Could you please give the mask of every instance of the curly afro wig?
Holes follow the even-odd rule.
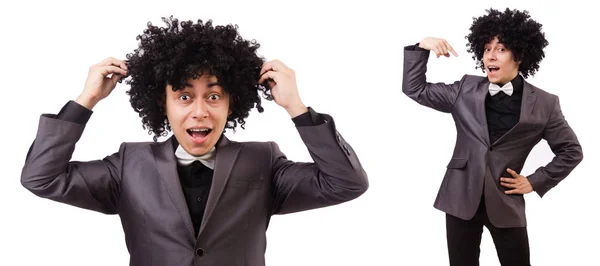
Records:
[[[255,40],[245,40],[239,34],[237,25],[213,26],[211,19],[204,23],[201,19],[195,23],[191,21],[180,21],[171,17],[161,19],[167,25],[163,27],[153,26],[150,21],[142,34],[137,36],[139,43],[138,48],[126,56],[129,76],[125,83],[131,86],[127,92],[132,106],[142,119],[143,128],[154,134],[154,142],[161,136],[166,136],[171,129],[166,116],[165,101],[167,84],[172,85],[174,91],[182,89],[189,78],[195,79],[204,74],[215,75],[223,89],[229,94],[231,114],[228,116],[225,128],[235,129],[239,123],[243,129],[251,108],[257,108],[258,112],[263,112],[259,91],[262,91],[266,99],[272,99],[269,89],[258,84],[260,71],[265,59],[255,54],[260,46]]]
[[[499,42],[504,44],[513,53],[515,61],[521,61],[519,68],[519,72],[526,78],[535,74],[539,68],[539,64],[545,55],[543,49],[549,44],[541,30],[542,25],[531,19],[528,11],[511,10],[507,8],[503,13],[492,8],[485,11],[489,14],[473,18],[473,23],[470,28],[470,34],[465,37],[468,41],[468,52],[475,54],[471,57],[478,62],[476,68],[481,68],[484,72],[483,56],[485,45],[497,36]]]

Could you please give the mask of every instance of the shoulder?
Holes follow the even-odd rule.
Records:
[[[241,159],[246,161],[250,160],[257,165],[264,165],[271,162],[273,158],[278,157],[280,153],[279,149],[276,143],[272,141],[242,141],[244,142],[231,141],[229,145],[235,146],[239,146],[239,155],[238,159]]]
[[[558,95],[551,93],[536,86],[528,82],[525,82],[525,84],[528,84],[533,90],[534,91],[538,94],[538,97],[543,97],[554,98],[558,98]]]
[[[559,96],[542,89],[526,81],[525,80],[524,86],[529,86],[529,90],[534,93],[535,93],[536,96],[538,101],[541,101],[547,103],[552,104],[556,103],[559,99]]]
[[[119,150],[123,153],[130,156],[133,155],[139,156],[141,154],[152,154],[154,149],[161,147],[163,145],[169,145],[169,143],[165,143],[166,141],[159,142],[149,141],[142,141],[138,142],[122,142]]]
[[[487,77],[474,75],[466,74],[458,81],[457,80],[458,85],[460,88],[462,93],[465,93],[469,94],[478,89],[480,86],[488,81]]]
[[[269,152],[272,148],[272,147],[277,145],[275,142],[271,141],[240,141],[242,142],[235,141],[231,141],[231,145],[237,145],[241,146],[242,149],[254,152]]]
[[[475,75],[465,74],[461,80],[461,81],[466,82],[467,82],[470,84],[480,84],[488,81],[487,77]]]

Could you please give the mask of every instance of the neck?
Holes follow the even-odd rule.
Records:
[[[518,74],[518,73],[515,74],[510,76],[513,76],[509,79],[508,80],[508,81],[496,83],[498,85],[501,87],[512,81],[516,78],[517,78]]]

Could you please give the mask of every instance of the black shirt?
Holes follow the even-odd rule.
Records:
[[[205,166],[199,161],[195,161],[191,164],[186,166],[178,164],[177,168],[180,181],[192,221],[196,236],[198,235],[210,189],[213,175],[213,170]]]
[[[518,74],[511,82],[513,86],[513,92],[511,96],[507,95],[502,91],[493,96],[488,93],[485,100],[486,115],[490,142],[492,144],[505,134],[518,123],[520,117],[522,97],[523,95],[523,78]],[[503,84],[496,84],[502,87]]]
[[[198,235],[204,212],[211,186],[213,175],[213,170],[205,166],[200,161],[196,161],[191,164],[186,166],[178,164],[177,169],[184,196],[186,200],[196,235]],[[60,111],[56,118],[59,119],[81,124],[86,124],[91,116],[92,111],[84,107],[73,101],[69,101]],[[310,126],[319,125],[325,123],[324,118],[318,113],[314,118],[309,111],[302,114],[292,119],[296,126]],[[179,146],[178,142],[174,139],[173,144],[175,149]]]

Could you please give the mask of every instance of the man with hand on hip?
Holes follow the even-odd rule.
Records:
[[[461,80],[450,84],[428,82],[426,76],[427,64],[431,50],[439,57],[459,56],[445,39],[426,38],[416,45],[408,46],[404,48],[403,92],[417,103],[452,115],[457,129],[457,139],[454,151],[435,201],[434,207],[446,213],[447,240],[450,264],[464,266],[479,265],[480,245],[483,227],[487,227],[494,241],[500,262],[505,266],[530,265],[524,194],[534,191],[541,197],[571,173],[583,158],[582,149],[575,134],[563,116],[558,97],[529,83],[524,79],[535,74],[544,55],[543,49],[549,44],[541,31],[541,24],[531,19],[527,11],[509,10],[501,11],[489,9],[487,14],[474,19],[467,37],[469,50],[488,77],[464,75]],[[529,153],[541,139],[545,139],[555,155],[551,162],[528,175],[520,174]]]

